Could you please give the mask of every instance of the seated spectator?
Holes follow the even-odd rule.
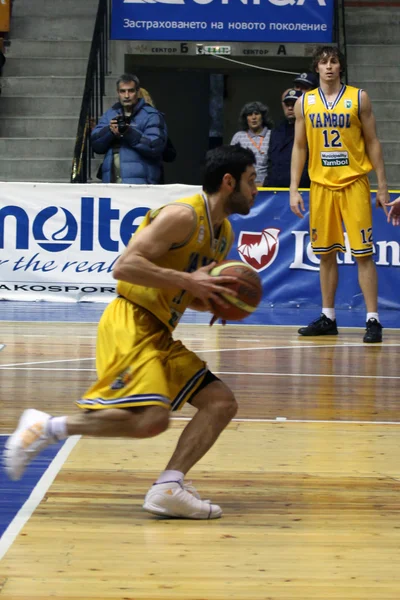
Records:
[[[277,188],[283,187],[287,188],[290,187],[290,179],[291,157],[294,140],[295,118],[294,107],[298,98],[302,96],[302,92],[294,89],[288,89],[281,95],[282,106],[285,118],[279,125],[272,129],[268,153],[268,173],[263,186]],[[310,188],[310,180],[308,174],[308,165],[306,162],[299,187],[306,188]]]
[[[231,141],[231,146],[239,143],[242,147],[251,149],[254,153],[256,158],[256,185],[261,186],[267,174],[267,165],[268,147],[269,147],[272,122],[269,117],[269,110],[267,106],[258,101],[253,101],[245,105],[242,109],[240,115],[239,122],[241,130],[235,133]]]
[[[156,109],[148,104],[140,96],[140,81],[135,75],[125,74],[117,80],[117,92],[119,101],[103,114],[98,123],[91,132],[91,141],[94,152],[105,155],[100,171],[103,183],[154,184],[159,184],[162,176],[162,157],[167,141],[167,129],[163,115]]]
[[[310,72],[305,72],[300,74],[293,80],[294,86],[293,86],[295,90],[299,90],[303,93],[319,87],[319,79],[316,73]]]

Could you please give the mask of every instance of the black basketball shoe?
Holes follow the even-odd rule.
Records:
[[[379,321],[374,318],[370,318],[366,323],[366,332],[363,339],[364,343],[378,343],[382,342],[382,326]]]
[[[324,313],[321,313],[320,317],[305,327],[301,327],[298,331],[299,334],[303,336],[335,335],[338,335],[338,331],[336,321],[336,319],[334,320],[329,319]]]

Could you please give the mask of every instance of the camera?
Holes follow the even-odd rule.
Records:
[[[128,128],[129,124],[129,120],[127,119],[126,119],[125,115],[120,114],[116,116],[116,120],[119,134],[124,134]]]

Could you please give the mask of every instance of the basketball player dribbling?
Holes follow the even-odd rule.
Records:
[[[207,369],[207,364],[178,341],[174,341],[172,333],[186,308],[208,310],[212,301],[223,308],[228,306],[219,294],[224,291],[223,284],[236,282],[236,277],[220,275],[217,279],[209,274],[214,265],[227,257],[233,241],[233,232],[227,217],[232,214],[249,214],[257,193],[254,152],[236,145],[217,148],[207,153],[202,194],[180,200],[148,213],[115,266],[113,275],[118,280],[117,297],[106,308],[99,323],[96,355],[97,381],[76,403],[81,410],[78,415],[58,417],[33,409],[24,412],[14,433],[7,441],[3,459],[6,471],[11,479],[19,479],[30,461],[48,445],[72,435],[88,435],[98,437],[147,438],[159,435],[168,427],[170,411],[179,409],[188,401],[198,410],[181,434],[176,448],[165,470],[146,495],[143,509],[158,515],[194,519],[213,519],[221,516],[222,510],[218,505],[202,500],[194,488],[184,483],[184,476],[209,450],[237,412],[237,403],[231,390]]]
[[[298,331],[302,336],[338,335],[335,310],[335,297],[338,281],[337,252],[346,252],[342,221],[348,236],[351,252],[357,263],[359,284],[364,297],[366,308],[366,329],[363,341],[367,343],[378,343],[382,341],[382,326],[379,320],[378,307],[377,274],[373,259],[372,212],[368,174],[374,168],[378,181],[378,190],[376,196],[376,206],[381,206],[387,215],[386,206],[389,198],[381,146],[376,134],[376,126],[370,100],[365,91],[341,83],[341,75],[344,70],[344,57],[336,47],[327,46],[316,49],[313,56],[313,70],[319,73],[320,87],[304,94],[295,104],[296,123],[291,168],[290,204],[292,211],[299,217],[303,217],[304,203],[298,191],[299,183],[308,152],[309,157],[310,193],[310,230],[311,242],[314,253],[320,255],[320,281],[322,297],[322,312],[320,317]]]

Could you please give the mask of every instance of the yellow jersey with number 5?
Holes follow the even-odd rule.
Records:
[[[373,168],[366,151],[360,117],[361,105],[361,94],[362,90],[351,86],[342,85],[337,97],[332,103],[328,103],[321,87],[304,94],[301,99],[309,152],[309,174],[311,182],[317,183],[332,189],[338,189],[349,185],[354,181],[370,172]]]
[[[183,204],[191,209],[195,217],[192,230],[185,241],[170,248],[166,254],[153,262],[159,266],[179,271],[192,272],[215,261],[219,262],[225,259],[233,242],[233,234],[232,227],[228,219],[224,219],[217,235],[215,235],[211,219],[207,196],[203,194],[197,194],[191,197],[181,199],[175,202]],[[118,280],[117,293],[132,302],[148,310],[171,330],[175,328],[186,309],[193,300],[193,296],[183,289],[161,289],[142,286]],[[148,211],[137,231],[149,226],[163,208]]]

